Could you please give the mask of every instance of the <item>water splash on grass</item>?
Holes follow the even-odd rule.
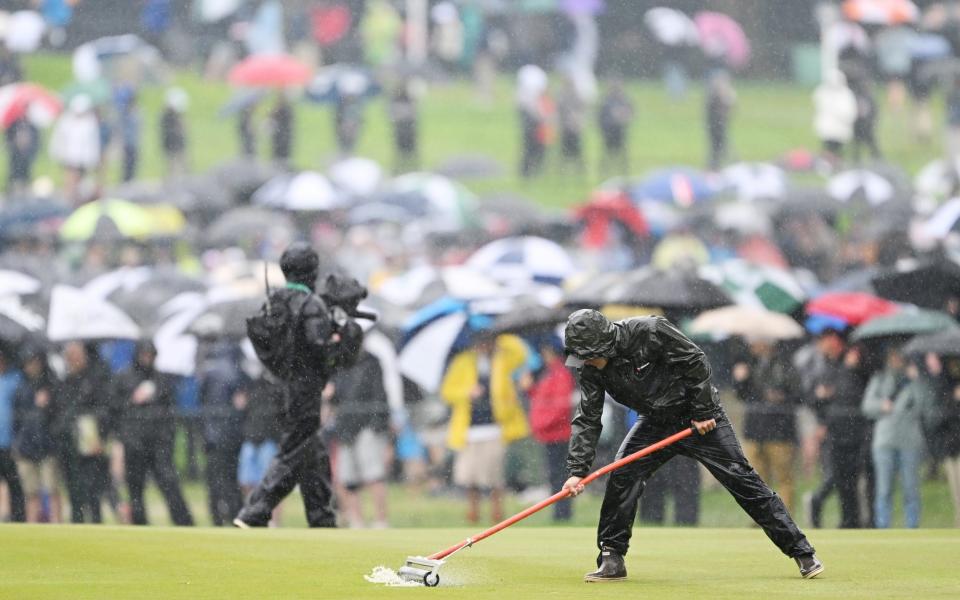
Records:
[[[406,580],[399,576],[394,570],[381,565],[374,567],[369,575],[364,575],[364,579],[370,583],[384,585],[390,587],[418,587],[423,585],[415,581]]]

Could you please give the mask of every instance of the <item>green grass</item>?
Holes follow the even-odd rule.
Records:
[[[456,555],[443,570],[441,587],[434,589],[389,589],[364,582],[362,576],[378,564],[398,568],[409,554],[430,553],[466,537],[471,531],[459,529],[364,531],[338,530],[278,530],[256,531],[152,528],[0,526],[0,598],[190,598],[302,598],[319,599],[400,597],[485,598],[623,598],[864,598],[956,598],[956,558],[960,550],[960,531],[820,531],[810,536],[827,568],[819,580],[800,580],[793,562],[783,557],[759,530],[647,530],[636,535],[627,563],[631,578],[626,583],[586,586],[581,579],[596,557],[591,528],[513,528]]]
[[[545,176],[526,182],[515,176],[519,153],[519,135],[511,79],[503,76],[496,87],[495,101],[488,107],[478,100],[470,84],[462,82],[434,85],[420,104],[422,166],[432,168],[454,155],[479,154],[498,159],[506,169],[505,176],[467,183],[476,193],[507,193],[524,195],[545,205],[561,207],[580,202],[602,179],[598,168],[600,140],[592,119],[584,142],[589,171],[582,177],[549,164]],[[811,90],[785,83],[743,82],[738,84],[738,102],[731,130],[732,155],[737,160],[773,160],[795,147],[817,148],[812,129]],[[702,90],[695,87],[683,101],[671,100],[657,82],[632,83],[628,88],[637,106],[637,119],[630,134],[633,175],[655,167],[674,164],[704,165],[706,160]],[[203,81],[192,72],[182,71],[174,74],[174,82],[187,90],[191,98],[188,120],[193,170],[200,171],[237,155],[238,147],[233,121],[216,116],[232,92],[224,83]],[[940,142],[919,146],[909,134],[909,110],[886,107],[882,90],[876,91],[881,107],[879,142],[889,159],[912,172],[942,152]],[[322,168],[334,155],[331,109],[325,106],[301,104],[297,111],[294,163],[303,168]],[[156,86],[146,88],[141,97],[145,125],[141,175],[157,179],[162,171],[157,127],[164,88]],[[392,166],[390,127],[382,98],[368,104],[366,124],[357,152]],[[60,56],[29,56],[25,65],[28,77],[56,90],[64,88],[70,79],[69,61]],[[44,153],[38,166],[38,174],[49,174],[59,179]],[[115,159],[110,175],[115,179],[120,168]],[[938,123],[941,107],[936,107]],[[266,139],[260,141],[266,152]]]

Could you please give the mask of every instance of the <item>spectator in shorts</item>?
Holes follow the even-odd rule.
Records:
[[[242,494],[246,497],[262,480],[271,462],[277,453],[280,434],[280,420],[283,404],[283,388],[266,370],[263,375],[252,383],[248,390],[248,403],[244,426],[244,440],[240,452],[238,478]],[[273,512],[273,522],[277,524],[281,507],[279,505]]]
[[[14,433],[14,399],[16,390],[23,376],[11,363],[8,356],[0,351],[0,480],[6,481],[9,492],[9,512],[11,520],[17,522],[23,522],[25,518],[24,498],[18,471],[13,458],[12,448]]]
[[[514,335],[491,336],[487,334],[478,334],[472,346],[454,358],[442,382],[441,395],[451,407],[451,416],[448,429],[447,444],[456,454],[454,466],[454,482],[468,491],[468,507],[467,520],[471,523],[478,523],[481,491],[490,492],[492,522],[500,522],[503,517],[504,460],[507,444],[525,437],[530,433],[527,420],[519,400],[514,378],[515,372],[526,364],[527,352],[524,342]]]
[[[330,403],[335,409],[335,431],[339,442],[336,460],[336,475],[339,482],[343,512],[350,527],[364,527],[364,521],[358,492],[364,488],[369,490],[373,499],[376,516],[372,524],[374,528],[387,528],[388,516],[386,479],[388,474],[387,459],[390,453],[389,426],[390,413],[380,364],[372,354],[363,349],[353,367],[337,373],[331,382]]]
[[[24,376],[15,392],[14,448],[17,456],[17,464],[26,501],[26,520],[34,524],[43,520],[43,493],[48,494],[50,505],[48,522],[59,523],[62,516],[61,499],[58,482],[59,478],[56,462],[53,423],[58,410],[56,380],[48,365],[45,354],[39,346],[29,346],[22,353],[22,370]]]

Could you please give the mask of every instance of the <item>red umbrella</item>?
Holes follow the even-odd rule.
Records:
[[[740,24],[726,14],[709,11],[703,11],[696,14],[694,18],[700,37],[700,42],[704,52],[710,56],[722,58],[729,66],[739,69],[744,67],[749,63],[751,54],[751,47],[746,35]]]
[[[0,89],[0,124],[4,129],[8,128],[16,121],[25,115],[33,105],[38,121],[37,125],[50,125],[62,109],[62,104],[56,95],[37,85],[29,83],[19,83],[5,86]]]
[[[619,223],[627,228],[629,232],[638,237],[648,236],[649,230],[647,223],[642,214],[626,194],[621,191],[601,191],[595,192],[588,203],[575,209],[574,214],[576,219],[584,224],[583,242],[585,246],[595,248],[604,246],[609,238],[611,226],[615,223]]]
[[[281,87],[303,85],[311,79],[311,69],[293,57],[286,55],[255,55],[244,60],[233,67],[229,74],[229,82],[234,85],[256,87]]]
[[[873,25],[883,25],[887,26],[915,22],[919,16],[919,10],[916,4],[909,0],[846,0],[842,6],[844,16],[853,21]]]
[[[806,307],[806,312],[811,315],[823,315],[837,317],[854,326],[859,325],[874,318],[891,314],[900,310],[897,304],[870,294],[858,292],[837,292],[824,294],[810,301]]]

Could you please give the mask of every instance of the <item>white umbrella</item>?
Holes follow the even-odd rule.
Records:
[[[159,371],[184,376],[191,376],[195,372],[198,343],[196,336],[186,333],[189,326],[206,310],[207,302],[203,294],[195,292],[187,292],[174,297],[163,306],[160,312],[167,317],[154,336],[153,341],[157,349],[156,367]]]
[[[255,192],[251,198],[254,204],[293,211],[320,211],[337,209],[347,205],[344,197],[339,193],[325,176],[316,172],[307,171],[294,175],[282,175],[270,180]]]
[[[722,170],[722,175],[728,185],[734,189],[739,199],[750,201],[760,199],[782,198],[786,192],[787,177],[782,168],[769,163],[748,163],[744,162],[732,165]]]
[[[333,184],[340,189],[354,196],[369,196],[377,190],[383,179],[383,170],[377,162],[371,159],[358,157],[352,157],[340,161],[331,166],[328,171],[329,177]]]
[[[140,339],[140,330],[133,320],[113,304],[80,289],[64,285],[57,285],[52,289],[47,327],[47,338],[54,342],[62,342],[72,340],[119,339]]]
[[[796,321],[785,315],[760,308],[734,305],[703,312],[689,324],[689,331],[693,334],[706,334],[722,336],[738,336],[773,340],[796,339],[804,336],[804,329]]]
[[[6,39],[6,48],[12,52],[19,53],[31,53],[36,51],[39,47],[46,29],[46,22],[40,14],[34,11],[18,11],[11,14],[7,22]]]
[[[924,166],[914,178],[914,186],[918,195],[930,198],[943,198],[952,192],[960,183],[960,165],[954,160],[937,159]]]
[[[426,391],[432,393],[439,389],[450,353],[454,343],[468,321],[468,315],[464,312],[456,312],[440,318],[426,326],[407,343],[399,354],[399,363],[401,373]]]
[[[661,43],[668,46],[695,46],[699,44],[699,33],[693,20],[681,11],[665,7],[657,7],[647,11],[644,15],[644,23],[657,39]]]
[[[863,194],[870,205],[875,206],[882,204],[894,198],[896,191],[895,187],[889,180],[874,172],[861,169],[856,169],[839,173],[831,178],[827,185],[827,190],[830,196],[839,202],[846,202],[859,194]]]
[[[45,322],[44,318],[40,315],[25,307],[21,304],[20,299],[14,296],[5,296],[0,298],[0,315],[9,319],[30,332],[40,332],[44,329]]]
[[[954,198],[938,208],[928,220],[922,223],[921,228],[922,233],[930,239],[940,240],[946,237],[955,227],[960,217],[960,198]]]
[[[443,296],[447,296],[461,300],[470,300],[495,297],[503,294],[504,290],[498,283],[485,274],[473,268],[462,266],[454,266],[439,268],[431,266],[420,266],[412,269],[403,274],[387,279],[376,290],[376,295],[394,305],[404,307],[410,307],[426,304]]]
[[[106,299],[112,294],[119,291],[132,291],[150,279],[152,271],[151,267],[122,267],[95,277],[82,287],[85,292],[97,298]]]
[[[405,206],[415,212],[422,213],[422,218],[439,230],[454,231],[462,229],[469,221],[477,206],[477,199],[467,188],[453,180],[443,176],[430,173],[417,172],[403,175],[393,180],[387,188],[390,193],[384,202]]]
[[[36,293],[41,289],[41,282],[35,278],[20,272],[11,270],[0,269],[0,297],[29,295]]]
[[[718,205],[715,210],[714,215],[715,224],[721,229],[736,231],[746,235],[753,234],[769,235],[774,230],[769,215],[755,204],[747,202],[734,202]]]
[[[536,281],[558,284],[577,271],[575,264],[565,249],[555,242],[536,236],[519,236],[496,240],[478,249],[466,262],[466,266],[485,272],[498,281],[509,283]]]

